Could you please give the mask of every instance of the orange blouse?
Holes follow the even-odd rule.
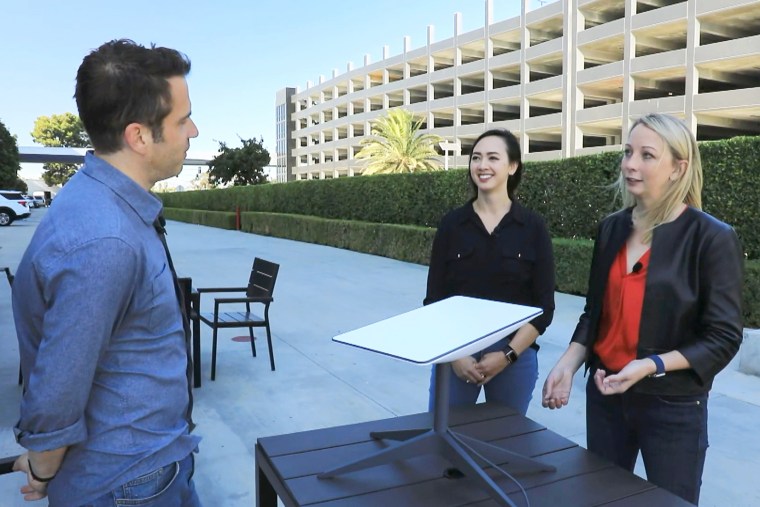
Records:
[[[619,371],[637,356],[637,347],[639,339],[639,331],[645,288],[646,278],[651,250],[647,250],[635,265],[633,272],[627,273],[627,248],[625,244],[616,257],[610,270],[604,298],[598,338],[593,349],[603,365],[613,372]]]

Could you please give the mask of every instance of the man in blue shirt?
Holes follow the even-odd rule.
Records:
[[[191,66],[186,56],[172,49],[151,46],[147,48],[126,40],[108,42],[87,56],[78,70],[75,95],[80,115],[95,150],[86,155],[85,164],[58,195],[47,215],[43,218],[19,266],[13,293],[13,309],[26,384],[16,431],[17,441],[29,451],[15,462],[15,469],[27,473],[28,483],[21,490],[27,500],[49,497],[50,506],[111,506],[121,503],[163,506],[200,506],[192,480],[194,452],[200,439],[191,434],[191,372],[187,334],[170,259],[156,227],[162,204],[149,191],[155,183],[179,174],[190,142],[199,132],[190,117],[191,110],[186,78]]]

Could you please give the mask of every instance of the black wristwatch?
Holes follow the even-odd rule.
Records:
[[[510,346],[508,345],[503,351],[508,363],[508,364],[512,364],[516,362],[517,361],[519,357],[515,350]]]

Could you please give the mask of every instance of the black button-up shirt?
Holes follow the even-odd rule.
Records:
[[[425,305],[456,295],[461,295],[543,308],[543,313],[530,322],[542,335],[552,320],[555,306],[554,301],[555,279],[552,245],[545,223],[541,216],[513,201],[510,212],[505,215],[492,233],[488,232],[470,202],[450,212],[443,218],[434,239],[429,267]]]

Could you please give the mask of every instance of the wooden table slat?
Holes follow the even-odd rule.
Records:
[[[343,474],[331,479],[318,479],[317,474],[368,455],[385,447],[387,443],[370,439],[369,432],[403,428],[426,427],[432,420],[431,414],[424,413],[384,420],[286,435],[260,438],[256,446],[257,486],[257,507],[276,507],[273,496],[278,496],[285,506],[384,507],[428,506],[443,507],[477,506],[484,507],[498,504],[471,478],[451,479],[443,477],[443,470],[450,466],[442,456],[425,455],[389,464]],[[491,404],[483,404],[451,411],[452,429],[529,457],[534,457],[557,468],[555,472],[543,472],[517,477],[526,490],[532,506],[590,507],[595,506],[626,507],[682,507],[688,505],[674,495],[596,456],[573,442],[506,408]],[[525,505],[519,486],[489,466],[485,471],[517,505]]]
[[[318,474],[359,458],[370,455],[388,447],[388,442],[369,440],[353,444],[331,448],[321,449],[295,454],[290,454],[271,458],[272,462],[277,469],[281,478],[286,480],[307,475]],[[489,443],[529,457],[540,457],[545,454],[577,446],[577,444],[554,433],[542,434],[539,439],[535,432],[489,441]]]
[[[369,432],[375,431],[393,430],[418,427],[423,428],[429,428],[432,424],[432,413],[421,413],[408,416],[397,417],[329,428],[311,430],[290,434],[258,438],[258,442],[269,457],[273,457],[293,453],[298,453],[350,444],[362,441],[370,441]],[[513,409],[495,404],[481,404],[466,410],[452,410],[450,417],[450,425],[453,429],[458,431],[461,426],[471,423],[481,423],[493,419],[502,419],[506,417],[517,416],[517,412]]]
[[[676,496],[661,488],[654,488],[633,496],[602,504],[606,507],[695,507],[691,503],[681,498]]]
[[[311,505],[329,500],[336,501],[343,498],[355,501],[357,505],[364,505],[378,495],[382,498],[394,498],[392,505],[396,507],[417,495],[415,490],[422,488],[436,490],[436,505],[441,501],[451,502],[459,496],[455,492],[464,489],[469,502],[488,498],[488,493],[467,478],[449,479],[442,477],[443,470],[451,465],[444,458],[432,455],[351,473],[324,481],[312,475],[284,481],[299,505]],[[578,474],[594,472],[612,466],[577,446],[542,456],[542,461],[557,467],[557,472],[525,475],[516,478],[524,488],[538,487],[568,479]],[[507,493],[519,492],[519,487],[492,468],[486,468],[488,475]],[[455,502],[447,505],[465,505]]]

